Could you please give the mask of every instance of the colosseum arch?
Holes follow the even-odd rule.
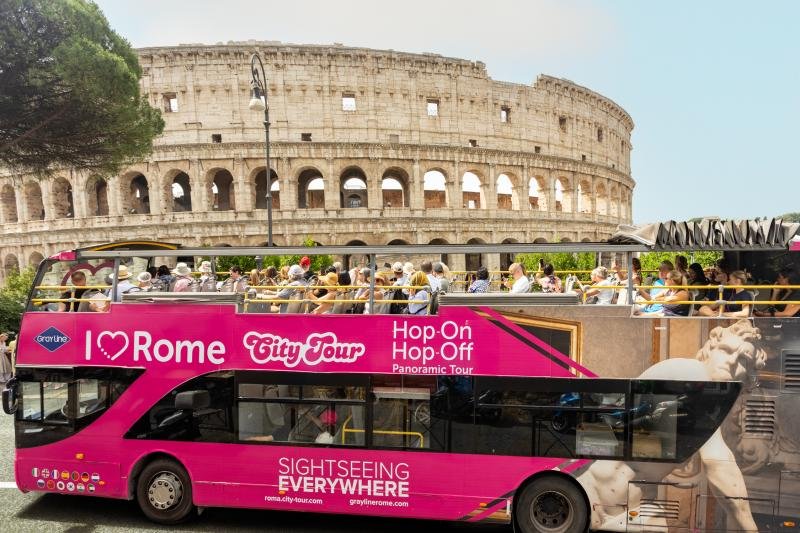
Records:
[[[410,207],[410,181],[408,173],[403,168],[393,167],[386,170],[381,177],[381,181],[382,203],[383,207]]]
[[[425,172],[423,179],[424,206],[426,209],[431,208],[439,208],[448,206],[447,188],[446,184],[447,180],[445,173],[439,169],[432,169]]]
[[[105,216],[109,215],[108,186],[107,180],[99,176],[91,176],[87,181],[86,185],[87,213],[88,216]]]
[[[429,244],[432,245],[445,245],[450,244],[448,240],[443,238],[435,238],[431,240],[430,239]],[[452,266],[450,262],[450,258],[449,254],[441,253],[439,261],[445,264],[449,266],[448,267]]]
[[[230,171],[223,168],[213,168],[207,174],[207,186],[210,191],[211,204],[210,209],[216,211],[222,211],[235,210],[235,181]]]
[[[20,268],[19,260],[15,254],[10,253],[5,256],[3,261],[4,271],[6,278],[10,275],[15,272],[19,272]]]
[[[120,191],[122,196],[123,208],[123,213],[138,214],[150,214],[150,197],[149,184],[147,178],[140,172],[133,171],[123,175],[120,181]]]
[[[45,208],[44,208],[41,188],[39,183],[35,181],[27,181],[23,188],[25,203],[29,221],[44,220],[45,216]]]
[[[356,267],[367,266],[369,262],[368,256],[365,254],[349,254],[342,257],[343,269],[349,269],[352,267]],[[361,240],[350,240],[344,246],[367,246],[367,243]],[[350,281],[355,285],[355,277]]]
[[[543,177],[533,176],[528,179],[528,203],[531,209],[533,210],[548,211],[548,202],[546,182]]]
[[[483,181],[479,174],[474,171],[467,171],[462,176],[461,182],[462,200],[462,207],[469,209],[480,209],[485,207],[485,201]]]
[[[598,183],[595,189],[596,209],[596,213],[600,215],[608,215],[608,195],[606,187],[603,183]]]
[[[577,203],[575,211],[578,213],[592,213],[592,186],[590,180],[584,179],[579,181],[576,191],[576,201]]]
[[[30,254],[29,258],[28,265],[35,268],[45,259],[42,253],[35,251]]]
[[[554,186],[555,210],[563,212],[572,212],[573,207],[572,203],[573,197],[568,179],[561,177],[554,179]]]
[[[509,253],[505,254],[500,254],[500,270],[508,270],[508,268],[514,261],[515,257],[515,253]],[[517,238],[507,238],[502,240],[501,244],[515,244],[519,242]]]
[[[472,273],[482,266],[487,266],[488,263],[486,254],[465,254],[465,270]],[[487,244],[484,240],[480,238],[470,238],[466,244]]]
[[[497,208],[499,210],[509,210],[518,209],[518,202],[516,197],[514,184],[508,174],[503,173],[497,176],[496,182]]]
[[[163,181],[164,191],[165,205],[169,206],[169,211],[174,212],[185,212],[193,210],[191,192],[191,179],[187,173],[178,169],[168,171]]]
[[[407,245],[411,244],[407,241],[403,239],[397,238],[399,239],[394,239],[388,242],[387,245]]]
[[[74,218],[74,206],[73,189],[71,184],[66,178],[58,176],[52,183],[51,190],[51,204],[54,210],[53,214],[55,218]]]
[[[18,222],[17,201],[16,194],[13,187],[9,184],[5,184],[0,192],[0,202],[2,209],[4,223],[14,223]]]
[[[548,243],[548,241],[547,239],[543,237],[538,237],[540,238],[535,238],[533,242],[535,244],[541,244]]]
[[[368,207],[367,176],[361,168],[356,166],[352,166],[344,169],[340,175],[339,181],[340,203],[340,208],[351,208]]]
[[[309,167],[301,170],[298,174],[297,180],[298,184],[298,208],[325,208],[325,182],[322,174],[316,167]]]
[[[253,180],[255,201],[254,206],[255,209],[267,209],[268,205],[267,194],[267,178],[266,167],[260,167],[255,170]],[[274,169],[270,169],[270,189],[272,200],[272,205],[273,209],[280,209],[280,190],[279,177]]]

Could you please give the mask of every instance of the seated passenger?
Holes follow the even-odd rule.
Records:
[[[152,276],[149,272],[145,271],[138,274],[136,279],[137,283],[135,287],[129,290],[129,293],[144,292],[148,292],[153,290]]]
[[[83,294],[87,291],[86,287],[86,274],[81,271],[76,271],[71,274],[71,280],[74,288],[63,293],[58,298],[62,300],[66,300],[71,298],[82,299]],[[58,311],[77,311],[81,302],[74,301],[72,302],[60,302],[58,305]]]
[[[548,263],[543,266],[543,276],[535,278],[537,282],[541,287],[543,293],[559,293],[563,292],[560,278],[554,274],[554,268],[552,264]]]
[[[579,294],[583,294],[585,298],[583,302],[592,304],[611,305],[616,290],[608,287],[613,285],[613,281],[609,280],[606,268],[601,266],[594,269],[591,273],[591,279],[593,283],[591,286],[587,287],[579,283],[580,288],[575,291]]]
[[[658,272],[658,279],[650,283],[656,287],[649,289],[640,289],[638,299],[646,301],[654,301],[657,296],[666,289],[660,287],[666,286],[666,279],[670,273],[675,269],[673,265],[670,261],[666,260],[660,264]],[[636,309],[637,312],[648,313],[660,312],[663,308],[663,304],[658,302],[640,305]]]
[[[659,293],[653,299],[663,303],[661,310],[653,312],[643,312],[642,315],[661,316],[688,316],[692,304],[680,303],[690,300],[690,295],[687,289],[674,287],[682,285],[683,279],[683,275],[677,270],[673,270],[667,275],[666,282],[667,290]]]
[[[216,276],[212,273],[211,261],[203,261],[198,269],[200,276],[195,287],[198,292],[216,292]]]
[[[194,281],[191,270],[185,263],[178,263],[172,272],[175,277],[171,289],[172,292],[191,292]]]
[[[699,263],[692,263],[688,268],[688,285],[695,286],[708,286],[711,282],[706,277],[703,269]],[[711,289],[697,289],[696,292],[695,300],[706,300],[709,292],[715,292]]]
[[[489,292],[490,285],[488,268],[484,267],[480,267],[477,271],[476,275],[477,279],[470,285],[467,291],[469,293],[484,293]]]
[[[220,289],[220,292],[231,292],[242,293],[247,292],[248,288],[247,279],[242,276],[242,272],[240,266],[235,265],[230,268],[230,273],[229,278],[224,281]]]
[[[506,281],[506,286],[510,288],[510,293],[515,294],[527,293],[530,292],[530,281],[526,275],[524,266],[519,263],[512,263],[509,267],[509,273],[511,277]]]
[[[333,302],[339,294],[337,289],[338,281],[338,275],[335,273],[327,273],[326,275],[318,277],[315,285],[318,289],[307,291],[306,297],[318,306],[310,312],[313,314],[318,314],[331,313],[333,306]]]
[[[427,315],[430,298],[430,288],[428,285],[428,277],[423,271],[417,271],[410,278],[410,285],[418,288],[414,288],[408,289],[409,298],[407,308],[407,314],[416,315]]]
[[[698,311],[698,315],[708,317],[713,316],[732,317],[730,318],[745,317],[749,317],[751,304],[755,298],[751,292],[740,287],[731,289],[735,292],[729,297],[725,298],[727,302],[723,305],[716,303],[701,306]],[[732,272],[727,275],[730,284],[740,286],[746,283],[747,276],[744,271],[738,270]]]
[[[307,285],[305,278],[305,271],[299,265],[295,264],[288,269],[287,275],[289,282],[284,286],[278,288],[277,292],[273,291],[267,291],[268,295],[274,293],[273,299],[279,301],[279,309],[280,313],[287,313],[289,304],[286,300],[293,298],[296,294],[300,294],[304,295],[305,291],[304,289]],[[259,299],[263,296],[259,294]]]
[[[375,277],[375,283],[374,302],[375,308],[374,313],[370,307],[370,294],[368,290],[366,297],[365,309],[364,314],[388,314],[390,305],[389,300],[386,298],[388,285],[386,273],[378,272]]]
[[[778,317],[800,317],[800,303],[787,303],[783,304],[770,305],[766,310],[760,310],[754,311],[754,315],[763,317],[767,316]],[[778,288],[771,290],[770,301],[800,302],[800,289],[786,289]],[[785,267],[779,271],[775,284],[778,285],[800,285],[800,277],[792,267]]]

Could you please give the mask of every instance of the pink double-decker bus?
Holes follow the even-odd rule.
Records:
[[[800,372],[798,319],[636,315],[633,281],[619,279],[614,290],[628,295],[623,302],[592,306],[574,294],[469,294],[454,281],[448,294],[433,294],[425,314],[395,313],[370,301],[374,314],[289,312],[303,309],[257,297],[258,288],[243,292],[120,291],[126,279],[162,262],[206,258],[303,254],[363,255],[371,266],[386,258],[473,254],[488,262],[493,254],[590,251],[615,259],[633,270],[633,256],[665,247],[636,240],[613,243],[518,245],[191,249],[162,243],[119,243],[60,253],[41,263],[19,336],[15,378],[3,393],[3,408],[16,416],[15,476],[20,490],[137,500],[146,517],[165,525],[184,521],[205,507],[233,507],[479,522],[508,522],[521,532],[775,530],[796,527],[798,432],[794,416]],[[780,268],[770,258],[798,264],[789,239],[771,246],[722,248],[725,260],[741,269],[757,264]],[[340,286],[337,298],[347,303],[346,288]]]

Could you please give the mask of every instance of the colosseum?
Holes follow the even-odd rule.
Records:
[[[35,263],[57,250],[122,239],[145,238],[196,245],[265,245],[268,181],[273,194],[274,241],[280,245],[297,245],[309,238],[323,244],[488,243],[598,240],[609,236],[620,223],[630,223],[633,186],[630,167],[632,120],[626,111],[606,97],[564,79],[541,75],[530,85],[491,80],[482,62],[419,54],[331,45],[299,45],[251,41],[212,45],[188,45],[139,49],[143,93],[162,111],[166,125],[149,158],[113,176],[92,175],[78,168],[60,171],[45,179],[0,171],[0,274]],[[251,79],[249,57],[255,51],[264,61],[268,83],[272,166],[268,180],[265,163],[263,114],[248,110]]]

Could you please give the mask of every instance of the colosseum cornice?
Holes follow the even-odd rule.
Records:
[[[563,79],[542,74],[537,77],[534,88],[543,88],[566,95],[573,96],[577,94],[583,97],[583,100],[592,105],[605,110],[614,115],[624,122],[629,131],[634,129],[634,122],[628,113],[614,101],[602,95],[569,80]]]

